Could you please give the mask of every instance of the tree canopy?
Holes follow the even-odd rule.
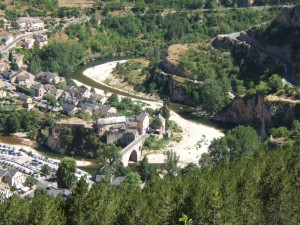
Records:
[[[73,187],[76,181],[76,175],[75,177],[76,169],[76,163],[74,159],[70,158],[64,158],[59,164],[59,166],[56,175],[57,175],[57,179],[58,187],[63,188],[68,188],[66,189]]]

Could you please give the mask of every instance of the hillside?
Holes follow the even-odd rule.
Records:
[[[293,84],[299,85],[300,83],[300,34],[299,30],[300,26],[300,5],[298,5],[293,8],[285,8],[281,14],[277,18],[266,24],[259,26],[254,27],[246,32],[251,37],[252,37],[266,48],[274,52],[274,54],[280,55],[287,63],[292,68],[287,77]]]

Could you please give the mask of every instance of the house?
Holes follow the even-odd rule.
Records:
[[[92,101],[101,102],[99,101],[103,100],[104,97],[106,97],[100,94],[96,94],[98,93],[94,94],[91,94],[90,98]]]
[[[43,21],[41,19],[33,17],[20,17],[20,18],[16,20],[14,24],[16,28],[20,30],[21,31],[30,31],[43,30],[45,25]]]
[[[35,39],[34,44],[36,46],[40,49],[44,47],[44,46],[48,44],[47,37],[46,35],[41,36],[43,37],[39,37]]]
[[[25,103],[23,104],[32,104],[32,98],[31,97],[26,95],[22,93],[21,93],[18,98],[20,100],[23,102]]]
[[[24,174],[19,172],[18,171],[14,169],[10,169],[9,171],[8,169],[8,173],[4,176],[4,182],[9,184],[10,187],[14,186],[18,188],[18,186],[20,186],[24,183],[26,179]]]
[[[101,118],[97,120],[97,124],[98,132],[100,135],[103,135],[107,130],[115,125],[121,124],[120,125],[124,124],[125,126],[126,121],[126,117],[124,116],[116,116],[118,117]]]
[[[6,36],[3,40],[3,44],[6,46],[13,42],[14,38],[13,40],[13,36],[9,35],[10,36]]]
[[[137,127],[140,134],[145,134],[149,126],[149,115],[146,113],[140,113],[137,118]]]
[[[32,74],[26,71],[22,70],[19,71],[8,75],[9,77],[10,82],[13,84],[17,83],[18,84],[23,85],[29,88],[34,82],[35,76]]]
[[[79,100],[75,97],[73,97],[75,98],[71,97],[67,99],[67,102],[70,104],[77,106],[79,104]]]
[[[29,110],[33,108],[34,106],[33,102],[31,97],[26,95],[22,93],[22,95],[21,93],[18,97],[18,99],[22,101],[24,106],[25,107]]]
[[[63,106],[63,112],[67,114],[68,115],[74,115],[78,112],[78,108],[74,105],[71,105],[67,103],[66,102]]]
[[[46,84],[44,85],[45,91],[48,95],[49,93],[53,94],[56,98],[56,100],[62,96],[63,92],[63,90],[59,89],[57,89],[54,85],[50,84]],[[69,97],[70,99],[70,96]]]
[[[89,89],[84,86],[80,86],[82,87],[79,87],[77,93],[76,91],[75,96],[82,99],[83,98],[90,98],[91,94],[89,90]]]
[[[107,105],[103,105],[103,106],[100,111],[102,113],[106,115],[110,115],[115,114],[117,113],[117,109],[114,107],[109,106]]]
[[[38,97],[43,97],[43,96],[45,93],[45,89],[43,85],[39,83],[34,83],[30,88],[34,90],[35,92],[35,96]]]
[[[56,73],[50,72],[41,72],[41,73],[37,75],[37,76],[42,83],[47,84],[58,84],[66,80],[63,79],[65,78],[58,77],[60,76]]]
[[[46,94],[47,93],[51,93],[55,95],[56,95],[57,89],[54,85],[50,84],[45,84],[44,86]]]
[[[26,38],[24,41],[24,47],[25,49],[29,49],[33,48],[35,40],[31,38]]]

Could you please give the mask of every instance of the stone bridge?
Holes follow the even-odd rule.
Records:
[[[128,166],[129,161],[138,162],[140,159],[142,153],[142,149],[143,141],[150,135],[146,134],[140,135],[137,139],[132,142],[121,151],[123,165],[126,166],[124,167]]]

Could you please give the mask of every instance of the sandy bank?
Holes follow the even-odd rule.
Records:
[[[103,82],[108,78],[110,77],[113,71],[119,62],[121,64],[127,62],[127,60],[117,60],[119,61],[114,61],[106,63],[89,68],[84,71],[83,74],[84,75],[97,82]]]

